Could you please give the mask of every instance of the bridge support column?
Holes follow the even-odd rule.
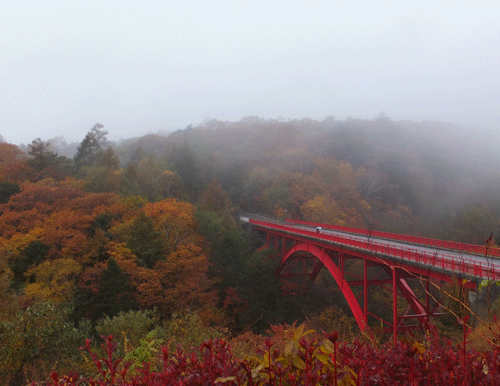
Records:
[[[341,279],[344,279],[345,275],[344,259],[344,255],[343,251],[340,251],[339,254],[339,262],[341,277]]]
[[[367,271],[367,259],[365,258],[363,259],[364,263],[364,279],[363,277],[364,285],[363,284],[364,292],[364,296],[363,294],[364,300],[364,306],[363,304],[364,314],[365,320],[368,320],[368,301],[367,297],[368,289],[367,291],[368,286]]]
[[[392,276],[393,281],[392,285],[393,289],[393,327],[394,343],[398,342],[397,341],[398,316],[397,301],[397,290],[398,286],[397,285],[398,281],[397,269],[396,267],[392,267]]]
[[[281,261],[282,263],[285,261],[283,260],[286,253],[286,241],[285,237],[282,236],[281,239]]]
[[[426,324],[429,324],[430,322],[430,312],[431,314],[430,307],[430,278],[427,278],[426,283]]]

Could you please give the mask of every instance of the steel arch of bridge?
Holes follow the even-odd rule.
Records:
[[[368,315],[372,316],[392,327],[395,337],[403,327],[400,322],[406,319],[415,318],[419,320],[420,326],[427,327],[430,317],[435,314],[436,309],[431,310],[427,301],[425,306],[420,302],[403,276],[408,274],[400,268],[381,264],[376,264],[365,257],[363,259],[363,277],[356,281],[348,281],[346,278],[345,261],[360,257],[351,255],[345,251],[337,251],[336,259],[339,261],[338,266],[330,255],[333,250],[329,250],[330,254],[320,247],[307,243],[298,243],[288,249],[285,247],[286,252],[282,255],[280,263],[276,270],[276,277],[288,277],[282,273],[299,252],[306,252],[320,261],[321,267],[325,267],[333,277],[346,300],[361,331],[365,331],[368,326]],[[378,317],[368,310],[368,289],[370,285],[383,285],[389,284],[392,291],[393,313],[393,320],[389,322]],[[368,278],[368,266],[380,265],[392,277],[389,279],[374,279]],[[412,314],[406,314],[401,316],[397,314],[398,294],[405,298],[413,312]],[[363,289],[361,296],[363,303],[362,307],[350,286],[361,285]],[[310,275],[303,271],[301,275],[307,275],[312,283],[320,271],[317,265]],[[281,243],[287,243],[282,238]],[[302,256],[297,259],[305,258]]]
[[[429,279],[435,279],[441,282],[457,283],[463,284],[461,277],[457,278],[454,274],[433,270],[427,267],[411,264],[402,260],[392,260],[378,255],[368,249],[362,250],[324,241],[314,237],[314,232],[300,232],[303,234],[292,234],[279,225],[253,221],[249,221],[255,226],[267,234],[267,246],[274,244],[280,255],[280,262],[276,270],[277,277],[287,278],[286,268],[294,261],[313,258],[318,262],[311,271],[301,273],[309,278],[309,282],[313,282],[321,268],[325,267],[336,281],[346,300],[360,329],[364,332],[368,327],[368,315],[377,318],[392,330],[396,339],[398,333],[408,328],[404,323],[409,320],[418,320],[418,327],[427,327],[431,317],[439,315],[439,304],[431,304],[429,297]],[[368,311],[368,289],[370,285],[379,285],[392,292],[392,321],[385,320]],[[346,260],[357,259],[363,261],[363,275],[352,280],[347,280],[346,276],[353,274],[346,271]],[[425,283],[426,297],[424,304],[419,300],[406,280],[419,277]],[[368,276],[368,267],[380,267],[379,271],[384,271],[390,278],[373,278]],[[398,315],[398,297],[407,301],[408,307],[404,315]],[[353,286],[362,286],[362,292],[357,298],[352,289]],[[468,280],[464,286],[475,289],[476,283]],[[359,299],[363,298],[361,305]]]
[[[304,251],[308,252],[317,258],[321,262],[334,278],[347,301],[351,309],[360,329],[363,331],[367,328],[367,320],[366,315],[361,308],[348,282],[344,278],[344,274],[341,270],[325,252],[316,246],[309,244],[302,243],[294,246],[286,252],[286,254],[282,257],[280,265],[277,270],[276,275],[280,276],[281,271],[288,260],[292,255],[299,251]]]

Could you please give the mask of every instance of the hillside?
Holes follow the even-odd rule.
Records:
[[[236,338],[244,332],[257,342],[272,325],[306,320],[317,329],[337,329],[347,341],[356,334],[348,308],[331,278],[322,274],[306,299],[282,296],[282,284],[274,278],[273,250],[259,250],[263,243],[258,235],[239,228],[235,219],[240,211],[265,214],[279,219],[290,218],[391,231],[480,244],[492,233],[497,241],[500,205],[496,192],[500,182],[495,156],[482,141],[455,125],[433,122],[393,121],[382,115],[374,120],[337,119],[266,120],[251,116],[236,122],[209,121],[201,125],[170,133],[152,134],[111,144],[102,125],[96,124],[76,147],[73,157],[65,156],[68,146],[60,136],[54,143],[36,139],[24,149],[2,141],[0,148],[0,343],[9,349],[0,354],[2,380],[21,385],[28,375],[41,379],[41,367],[84,366],[72,352],[86,336],[119,333],[119,349],[124,354],[138,348],[150,333],[148,340],[194,345],[209,337]],[[383,314],[392,300],[374,292],[373,300]],[[59,364],[60,352],[67,353],[67,358]],[[447,326],[450,332],[457,328],[451,321]]]

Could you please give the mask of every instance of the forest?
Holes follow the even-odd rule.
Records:
[[[394,121],[382,114],[374,119],[268,120],[250,116],[234,123],[212,120],[170,133],[161,132],[111,143],[103,125],[96,123],[78,144],[67,144],[62,137],[45,140],[37,138],[26,146],[0,142],[0,383],[7,385],[190,385],[219,384],[232,385],[411,384],[498,384],[500,377],[500,332],[495,318],[499,312],[496,285],[477,295],[482,306],[476,311],[486,323],[465,323],[476,319],[476,314],[466,314],[460,321],[448,314],[436,322],[435,329],[409,336],[395,344],[381,331],[361,335],[341,293],[325,272],[305,297],[284,295],[281,282],[275,278],[274,250],[263,249],[264,237],[238,221],[242,211],[282,220],[286,218],[394,232],[483,245],[489,235],[500,245],[500,172],[496,152],[460,127],[440,122]],[[392,300],[374,292],[373,299],[383,313]]]

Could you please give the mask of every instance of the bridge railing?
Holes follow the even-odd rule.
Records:
[[[459,242],[435,239],[417,236],[406,235],[380,231],[357,228],[310,222],[288,219],[284,221],[295,224],[317,227],[320,226],[323,228],[344,232],[353,233],[370,237],[374,237],[402,241],[409,243],[431,246],[446,249],[457,250],[459,251],[473,253],[485,256],[500,257],[500,248],[495,248]]]
[[[315,232],[279,224],[250,219],[250,223],[267,231],[280,231],[289,234],[311,237],[320,240],[326,240],[333,243],[344,245],[363,250],[375,254],[385,255],[408,260],[422,264],[441,268],[453,272],[457,272],[478,278],[486,278],[496,280],[500,280],[500,271],[487,264],[482,264],[475,260],[435,254],[428,254],[424,252],[418,252],[409,248],[399,248],[388,245],[376,244],[365,241],[361,241],[341,236],[325,234],[319,234]]]

